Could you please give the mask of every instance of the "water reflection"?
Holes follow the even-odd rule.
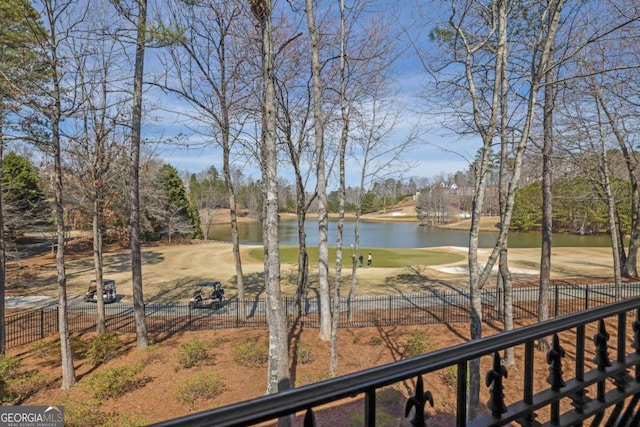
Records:
[[[416,223],[396,223],[360,222],[360,247],[393,248],[413,248],[447,246],[456,246],[467,247],[469,239],[468,231],[458,230],[449,230],[433,227],[423,227]],[[608,236],[583,236],[563,234],[554,234],[553,239],[553,247],[610,247],[610,240]],[[540,247],[541,241],[540,233],[523,233],[511,232],[509,236],[509,248],[533,248]],[[239,223],[240,240],[242,244],[262,244],[262,225],[256,221],[251,223]],[[282,220],[279,226],[280,245],[298,245],[297,221],[288,220]],[[231,241],[231,234],[230,225],[216,225],[211,227],[209,235],[212,240]],[[309,219],[306,223],[307,245],[318,245],[318,230],[317,221]],[[354,231],[355,223],[347,220],[344,225],[343,244],[349,246],[354,243]],[[484,248],[493,247],[498,234],[491,232],[481,232],[479,242],[479,247]],[[330,245],[335,245],[337,223],[333,220],[329,225],[329,239]]]

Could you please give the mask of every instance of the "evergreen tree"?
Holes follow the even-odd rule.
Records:
[[[10,151],[2,161],[2,196],[4,204],[5,229],[13,237],[18,233],[50,222],[50,210],[37,169],[28,159]]]
[[[185,229],[184,224],[189,226],[188,236],[192,238],[197,238],[201,239],[203,236],[198,212],[193,203],[189,200],[183,183],[176,169],[170,165],[164,165],[161,170],[162,184],[168,195],[168,201],[167,212],[171,217],[174,213],[176,217],[173,221],[170,217],[165,225],[168,235],[170,235],[177,231],[180,235]]]
[[[0,150],[0,182],[2,182],[4,173],[1,167],[6,137],[7,117],[9,113],[19,110],[21,101],[30,91],[28,82],[40,82],[46,75],[42,70],[41,52],[34,48],[37,39],[44,35],[44,29],[40,23],[39,16],[28,0],[0,0]],[[0,195],[0,302],[4,301],[5,291],[6,249],[4,230],[5,230],[5,219],[2,213],[5,209]],[[5,354],[5,319],[4,303],[0,307],[0,354]],[[4,193],[0,186],[0,194]]]

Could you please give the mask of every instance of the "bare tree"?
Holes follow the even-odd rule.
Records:
[[[313,148],[310,136],[311,130],[311,104],[312,98],[307,75],[300,73],[300,69],[306,66],[307,54],[305,44],[285,42],[277,58],[278,62],[276,92],[279,114],[277,115],[279,135],[284,144],[288,162],[293,170],[295,185],[295,202],[298,236],[298,265],[296,283],[295,312],[302,315],[302,300],[308,292],[309,276],[309,265],[305,225],[307,214],[316,196],[316,193],[307,194],[308,181],[313,172]]]
[[[142,271],[140,220],[140,181],[139,174],[141,141],[143,81],[145,51],[147,43],[147,0],[133,0],[131,5],[121,1],[111,0],[118,12],[134,25],[135,43],[133,89],[130,148],[129,191],[129,199],[130,209],[129,226],[131,257],[133,300],[137,347],[141,349],[148,347],[149,343],[145,314]]]
[[[103,293],[103,253],[107,213],[113,185],[113,173],[110,166],[122,152],[123,128],[125,99],[122,93],[116,92],[117,79],[123,78],[123,73],[118,73],[117,60],[123,53],[119,48],[119,44],[111,37],[95,36],[106,33],[107,24],[103,19],[113,19],[113,12],[97,7],[92,9],[92,19],[86,19],[87,27],[78,31],[86,36],[74,43],[74,56],[79,75],[79,83],[75,89],[82,102],[77,114],[77,129],[68,129],[69,136],[73,143],[69,149],[70,167],[74,168],[74,179],[68,179],[72,202],[75,194],[75,207],[92,217],[94,266],[95,270],[97,305],[97,316],[96,329],[97,335],[106,332]]]
[[[339,195],[338,226],[336,242],[336,268],[334,290],[332,306],[331,341],[330,368],[330,376],[335,377],[338,372],[338,327],[340,315],[340,297],[342,274],[343,237],[346,191],[345,163],[349,129],[349,119],[346,86],[346,23],[346,14],[344,0],[340,0],[340,36],[339,43],[340,47],[339,84],[340,109],[341,113],[341,131],[339,148],[338,152],[339,162]],[[355,266],[355,251],[352,256],[352,262]]]
[[[280,262],[278,228],[278,199],[277,176],[275,76],[274,65],[272,14],[272,4],[270,0],[252,0],[250,3],[253,14],[260,27],[262,35],[262,83],[263,87],[262,106],[262,135],[261,139],[262,163],[262,183],[264,191],[264,205],[265,217],[263,223],[265,285],[267,293],[267,316],[269,327],[269,354],[267,392],[273,393],[290,388],[290,382],[288,360],[289,354],[288,347],[287,324],[281,295],[280,280]],[[290,425],[290,419],[287,417],[279,420],[279,425]]]
[[[244,285],[237,218],[237,205],[235,188],[231,175],[231,157],[233,148],[242,133],[249,97],[250,84],[247,78],[247,46],[243,39],[242,28],[247,27],[247,17],[238,1],[222,2],[206,1],[201,3],[178,6],[171,11],[172,18],[182,32],[178,34],[169,27],[165,30],[168,58],[163,61],[171,76],[161,86],[164,90],[177,94],[195,108],[200,115],[196,120],[210,123],[210,131],[223,149],[223,174],[229,200],[233,250],[236,269],[236,285],[243,319],[246,315],[244,311]]]
[[[320,325],[319,336],[324,341],[329,341],[331,336],[331,319],[328,248],[328,212],[326,186],[327,185],[325,157],[324,132],[323,100],[322,91],[320,49],[320,38],[316,23],[314,0],[305,0],[305,9],[308,31],[311,43],[311,73],[313,100],[313,111],[315,138],[316,184],[318,223],[319,230],[318,235],[319,244],[318,267],[320,309]]]
[[[66,92],[76,86],[77,73],[73,70],[65,67],[64,58],[69,52],[69,46],[74,30],[82,20],[85,11],[83,8],[75,9],[76,2],[50,0],[41,2],[39,11],[47,34],[42,34],[38,41],[41,49],[47,57],[46,66],[51,81],[40,92],[32,94],[30,105],[36,115],[44,119],[45,132],[38,128],[41,122],[36,120],[27,124],[31,137],[53,160],[53,173],[51,178],[54,196],[54,208],[56,224],[56,263],[58,287],[58,322],[61,350],[62,374],[62,389],[67,390],[76,383],[75,371],[69,337],[67,297],[66,293],[65,244],[66,239],[63,177],[64,171],[62,160],[63,146],[63,137],[61,127],[63,119],[72,115],[77,106],[77,100],[66,98]],[[34,20],[31,31],[39,31],[39,24]]]
[[[200,214],[204,236],[204,240],[209,240],[209,233],[217,210],[225,207],[228,202],[224,183],[219,178],[218,172],[214,166],[197,175],[192,173],[189,186],[190,194]]]
[[[465,100],[469,109],[469,119],[465,120],[482,139],[482,145],[475,172],[475,189],[469,241],[469,269],[472,318],[471,327],[471,339],[479,339],[482,335],[482,315],[481,292],[505,244],[509,227],[515,194],[519,180],[525,148],[528,141],[535,110],[537,97],[544,76],[548,69],[551,49],[565,0],[554,0],[530,10],[539,18],[540,26],[532,29],[532,44],[524,45],[521,54],[529,64],[528,89],[522,103],[519,138],[515,145],[511,173],[506,194],[505,209],[496,243],[484,266],[480,266],[478,256],[478,243],[480,220],[482,214],[493,143],[500,121],[500,96],[505,66],[511,57],[507,51],[508,25],[512,25],[520,6],[499,0],[486,6],[480,2],[463,2],[452,0],[448,24],[451,32],[439,33],[440,40],[451,49],[453,62],[461,66],[464,86],[452,81],[453,86],[467,94]],[[479,405],[480,376],[479,371],[479,358],[471,362],[469,388],[468,419],[475,418]],[[485,67],[492,68],[491,77],[486,78]]]
[[[554,137],[553,130],[553,114],[555,103],[555,97],[554,72],[550,68],[545,75],[545,81],[543,111],[542,187],[542,230],[539,292],[538,311],[538,320],[541,322],[549,319],[549,296],[551,280],[551,255],[553,224],[552,199],[553,167],[552,162]],[[548,336],[539,340],[538,346],[540,351],[548,351],[552,347]],[[553,60],[553,48],[550,57],[550,64]]]
[[[400,119],[400,115],[395,108],[396,104],[392,86],[380,68],[378,73],[374,73],[366,80],[368,100],[362,104],[362,108],[354,107],[352,109],[360,112],[351,118],[353,129],[352,137],[354,142],[352,146],[350,161],[359,168],[359,182],[355,204],[354,245],[354,255],[359,259],[360,237],[359,227],[362,213],[362,203],[367,192],[371,190],[375,181],[400,174],[411,166],[405,162],[401,160],[401,155],[410,149],[415,140],[413,133],[405,138],[393,139],[391,137],[394,128]],[[351,284],[347,300],[349,316],[351,316],[350,304],[356,292],[358,263],[354,263],[352,267]]]

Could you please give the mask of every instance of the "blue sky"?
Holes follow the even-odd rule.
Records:
[[[401,111],[402,117],[395,130],[389,137],[391,144],[398,143],[406,138],[416,126],[421,126],[420,134],[412,148],[402,153],[402,158],[413,166],[400,175],[405,178],[413,177],[432,178],[439,175],[451,174],[468,168],[468,163],[480,145],[472,140],[461,140],[439,126],[432,111],[429,115],[419,112],[427,108],[421,100],[425,93],[425,74],[413,49],[406,49],[395,66],[396,80],[400,91],[396,107]],[[177,114],[166,111],[154,111],[153,115],[161,117],[161,122],[149,123],[149,133],[160,139],[170,138],[182,133],[185,138],[180,145],[160,146],[154,149],[154,152],[181,172],[196,173],[204,170],[213,165],[221,171],[222,159],[221,150],[214,144],[207,144],[200,135],[195,134],[181,123],[184,119]],[[187,111],[191,108],[186,103],[174,98],[169,99],[153,92],[146,95],[158,100],[160,107],[176,111]],[[256,179],[260,178],[259,168],[244,159],[237,159],[232,168],[242,170],[244,175]],[[358,185],[360,170],[356,160],[349,162],[351,168],[347,172],[348,185]],[[401,10],[401,20],[411,19],[413,15],[408,6]],[[419,33],[412,34],[424,44],[427,32],[421,27]],[[294,182],[284,165],[280,169],[281,176],[289,181]],[[155,60],[150,57],[149,64]],[[403,47],[409,46],[408,41]]]
[[[417,140],[416,144],[409,150],[402,153],[402,158],[413,165],[401,175],[405,178],[413,177],[432,178],[439,175],[453,174],[458,171],[466,170],[479,145],[471,140],[461,140],[449,131],[441,128],[437,123],[432,123]],[[183,133],[185,139],[178,145],[160,145],[153,149],[158,156],[181,172],[198,173],[214,165],[218,170],[222,170],[222,151],[217,145],[203,141],[202,136],[196,134],[181,123],[184,119],[173,113],[157,110],[153,115],[162,117],[161,123],[150,124],[152,134],[161,139],[171,138]],[[390,139],[403,140],[412,127],[425,119],[424,115],[415,112],[415,103],[420,101],[415,97],[417,91],[414,83],[400,87],[402,91],[401,101],[407,104],[399,107],[403,110],[403,118]],[[255,180],[260,179],[260,170],[254,165],[249,164],[243,159],[237,159],[232,169],[240,169],[245,176]],[[352,169],[347,172],[347,180],[349,185],[357,186],[360,178],[360,169],[351,161]],[[411,68],[402,81],[416,82],[415,70]],[[294,182],[284,165],[280,169],[280,174],[289,181]],[[177,101],[173,98],[170,102],[172,110],[180,110],[176,106]],[[167,103],[167,99],[160,98],[160,102]],[[190,108],[185,104],[183,108]]]

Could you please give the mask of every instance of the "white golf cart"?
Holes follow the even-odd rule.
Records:
[[[114,303],[117,299],[116,284],[115,280],[109,279],[103,279],[103,293],[102,298],[105,303]],[[96,279],[90,281],[91,282],[87,292],[84,298],[85,302],[97,302],[97,292]]]

